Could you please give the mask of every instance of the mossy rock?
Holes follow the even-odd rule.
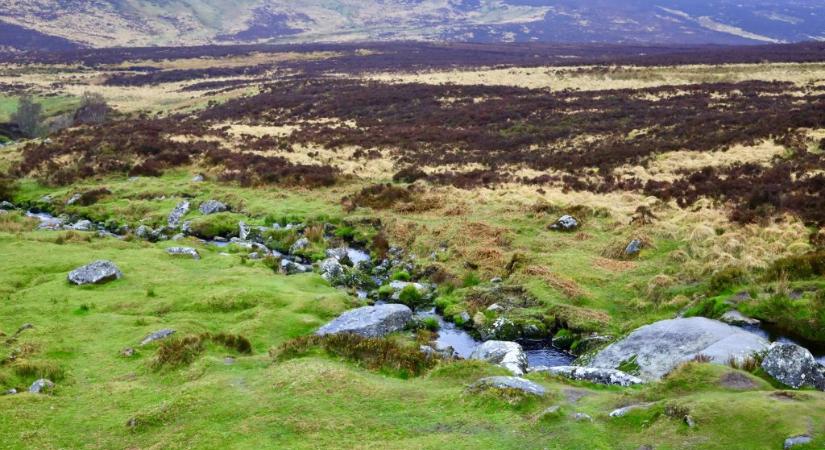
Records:
[[[192,220],[190,225],[191,233],[203,239],[212,239],[219,236],[228,238],[233,237],[237,237],[239,232],[238,224],[240,220],[243,220],[243,216],[231,213],[224,212],[196,218]]]

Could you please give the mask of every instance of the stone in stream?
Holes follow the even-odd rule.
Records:
[[[512,389],[520,391],[530,395],[541,396],[546,395],[546,390],[543,386],[528,380],[519,377],[511,376],[494,376],[480,379],[470,386],[470,390],[476,391],[488,389]]]
[[[766,350],[769,345],[768,341],[754,333],[717,321],[700,317],[665,320],[641,327],[624,338],[604,348],[595,355],[587,366],[596,368],[615,369],[624,364],[634,362],[639,367],[639,378],[650,381],[660,379],[680,364],[693,359],[700,354],[709,357],[712,363],[727,364],[733,358],[741,361],[756,353]]]
[[[304,273],[311,272],[311,267],[306,266],[302,264],[294,262],[290,260],[286,259],[281,259],[281,269],[284,274],[289,275],[294,275]]]
[[[410,308],[404,305],[396,304],[382,304],[384,305],[367,306],[347,311],[315,332],[319,335],[343,333],[352,333],[367,337],[381,337],[391,333],[403,330],[412,319],[412,312]]]
[[[164,339],[170,336],[177,331],[170,329],[162,329],[152,333],[147,336],[140,342],[140,346],[144,346],[152,342],[159,340]]]
[[[195,260],[200,260],[201,258],[197,250],[193,248],[187,247],[171,247],[166,250],[169,255],[174,256],[183,256],[191,258]]]
[[[548,227],[552,230],[559,231],[575,231],[580,227],[580,223],[577,219],[570,215],[564,215],[561,217]]]
[[[87,220],[81,220],[72,225],[73,229],[77,231],[92,231],[94,227],[93,223],[91,221]]]
[[[783,446],[784,450],[788,450],[796,446],[808,444],[812,441],[812,437],[807,435],[798,435],[800,436],[795,436],[787,438],[784,442]]]
[[[122,278],[123,274],[113,262],[105,260],[99,260],[92,263],[74,270],[68,274],[68,280],[72,283],[77,285],[100,284]]]
[[[207,200],[200,205],[199,210],[203,215],[209,215],[213,214],[227,211],[228,207],[224,203],[214,200]]]
[[[606,385],[612,385],[626,387],[644,383],[643,380],[637,377],[615,369],[596,368],[577,366],[557,366],[553,367],[539,366],[530,369],[530,372],[545,372],[571,379],[580,381],[584,381]]]
[[[720,318],[721,321],[732,325],[741,326],[753,326],[758,325],[761,323],[759,320],[748,317],[744,315],[740,312],[736,310],[731,310],[724,313]]]
[[[813,387],[820,390],[825,391],[825,367],[818,363],[808,350],[795,344],[777,342],[772,344],[762,362],[761,368],[768,374],[780,382],[795,389],[805,386]]]
[[[470,359],[475,359],[487,361],[500,366],[508,370],[515,375],[523,375],[527,369],[528,363],[526,355],[521,346],[515,342],[490,340],[479,345],[470,355]]]
[[[30,393],[39,394],[43,393],[47,393],[53,389],[55,385],[53,382],[47,379],[39,379],[30,386],[29,391]]]
[[[182,218],[187,214],[190,208],[190,202],[185,200],[177,205],[172,211],[169,215],[167,221],[168,227],[173,229],[178,227]]]

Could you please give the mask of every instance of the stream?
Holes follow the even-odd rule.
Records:
[[[474,350],[481,342],[475,339],[471,334],[452,323],[445,320],[433,307],[427,310],[416,312],[416,318],[435,317],[439,325],[438,337],[435,342],[437,350],[452,348],[455,354],[462,358],[468,358]],[[548,340],[520,340],[521,344],[527,357],[529,366],[558,366],[571,364],[577,357],[554,347]],[[825,365],[825,344],[787,336],[770,327],[770,325],[764,323],[760,325],[741,326],[741,328],[761,336],[771,342],[787,342],[796,344],[806,348],[812,353],[818,362]],[[40,221],[39,228],[45,230],[74,229],[62,219],[45,212],[26,211],[25,215]],[[366,251],[355,248],[347,248],[347,255],[355,268],[362,262],[368,262],[372,259]],[[232,244],[229,240],[215,239],[202,242],[207,245],[211,245],[222,248]],[[369,295],[367,291],[359,290],[355,293],[358,298],[365,299]],[[93,224],[91,231],[100,231],[104,229],[98,224]],[[113,237],[121,237],[110,233],[103,233]]]

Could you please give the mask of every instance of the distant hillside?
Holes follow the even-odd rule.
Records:
[[[68,0],[0,0],[0,46],[19,48],[56,48],[67,45],[67,41],[90,47],[167,45],[172,46],[221,43],[302,42],[338,42],[392,40],[431,40],[497,42],[581,42],[695,44],[705,43],[730,44],[825,40],[825,16],[821,0],[754,0],[746,2],[727,0],[700,2],[693,0],[631,0],[619,2],[612,0],[303,0],[299,2],[283,0],[91,0],[80,2]],[[30,30],[22,34],[19,27]],[[59,38],[51,41],[43,36]]]

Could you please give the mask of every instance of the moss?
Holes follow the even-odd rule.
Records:
[[[223,238],[237,237],[239,230],[238,225],[240,220],[245,218],[237,214],[226,212],[195,218],[191,222],[191,233],[203,239],[212,239],[216,237],[225,237]]]
[[[395,272],[394,272],[390,278],[394,281],[402,281],[407,282],[411,280],[411,276],[408,271],[400,270]]]
[[[625,360],[621,361],[617,368],[619,370],[629,374],[636,375],[640,374],[640,367],[637,361],[637,355],[633,355]]]

